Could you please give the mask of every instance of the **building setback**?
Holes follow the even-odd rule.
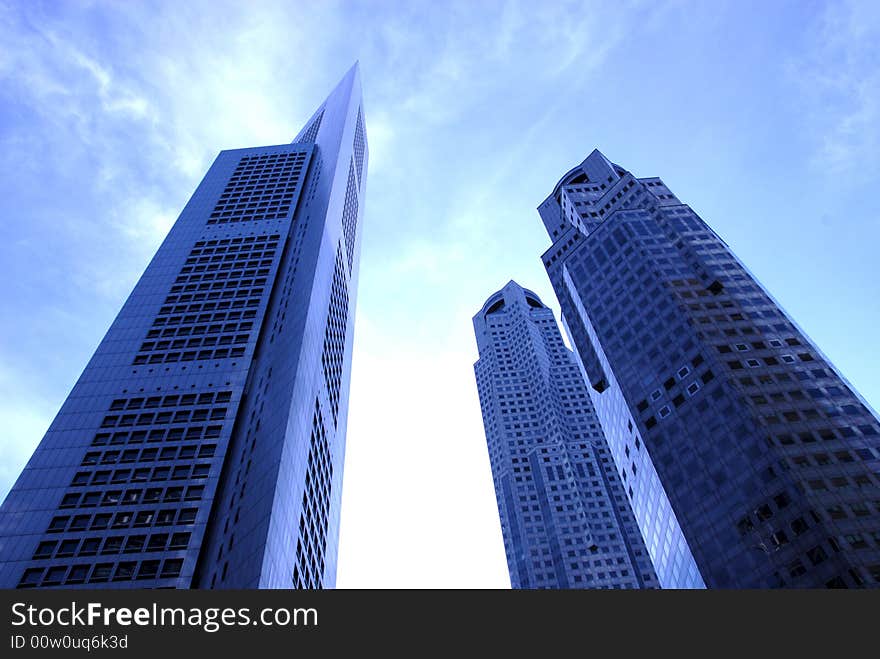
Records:
[[[564,345],[553,314],[535,295],[512,281],[489,298],[473,320],[480,358],[474,365],[512,588],[657,588],[658,583],[595,414],[586,385],[572,353]]]
[[[567,173],[538,210],[554,245],[542,255],[614,459],[663,587],[880,587],[880,425],[875,414],[706,223],[656,178],[638,178],[594,150],[585,161]]]
[[[291,144],[221,151],[140,279],[0,509],[0,587],[176,588],[331,588],[335,582],[339,512],[364,191],[368,158],[358,65],[353,66]]]

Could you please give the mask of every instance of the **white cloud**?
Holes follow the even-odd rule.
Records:
[[[443,349],[425,351],[423,346],[399,346],[390,350],[383,326],[372,323],[363,314],[358,317],[357,344],[354,357],[341,530],[338,586],[344,588],[367,587],[476,587],[505,588],[509,582],[484,435],[473,430],[482,426],[470,358],[464,361],[460,352]],[[365,345],[381,347],[378,354]]]
[[[502,586],[508,582],[472,366],[477,354],[470,319],[488,295],[512,278],[555,302],[538,257],[548,243],[534,209],[569,163],[550,137],[610,128],[614,119],[596,128],[585,122],[613,109],[614,83],[629,86],[634,99],[643,85],[665,102],[656,74],[632,75],[652,62],[629,62],[630,80],[619,80],[617,67],[647,29],[673,35],[666,13],[687,21],[693,6],[635,3],[444,3],[218,2],[100,3],[79,9],[67,3],[0,5],[0,96],[8,119],[28,118],[14,134],[1,131],[0,166],[19,186],[40,188],[19,198],[22,219],[0,227],[21,262],[5,271],[29,294],[9,298],[15,333],[37,337],[19,356],[7,345],[0,356],[16,370],[0,392],[20,391],[0,413],[10,429],[0,464],[19,465],[40,438],[65,391],[108,322],[219,150],[288,141],[354,59],[361,59],[370,157],[339,556],[339,586]],[[877,4],[832,4],[815,30],[815,54],[797,61],[809,122],[822,161],[849,172],[849,163],[878,163]],[[658,126],[629,126],[633,133],[662,131]],[[54,346],[41,362],[32,356]]]
[[[816,147],[815,165],[823,171],[868,180],[880,171],[880,53],[880,5],[872,0],[848,0],[829,4],[807,34],[811,47],[809,55],[790,61],[789,72],[798,81],[803,97],[808,130]]]
[[[67,353],[87,356],[94,347],[84,307],[117,308],[219,149],[288,141],[355,57],[361,58],[371,159],[363,260],[346,468],[339,578],[339,586],[507,586],[508,579],[472,367],[476,355],[469,318],[485,296],[516,272],[498,276],[500,248],[492,238],[505,230],[507,201],[493,199],[487,187],[518,184],[517,166],[571,92],[586,82],[583,63],[599,63],[617,38],[613,11],[576,12],[577,4],[536,8],[526,3],[509,3],[490,17],[472,4],[402,6],[380,18],[354,16],[372,10],[332,3],[240,5],[232,2],[149,7],[135,3],[97,5],[81,12],[61,4],[45,14],[26,6],[0,10],[0,30],[9,49],[0,54],[0,93],[33,116],[32,131],[4,138],[6,164],[20,161],[33,168],[29,180],[52,180],[56,187],[33,212],[23,243],[35,255],[53,254],[55,300],[19,300],[18,316],[42,327],[49,345],[58,317],[69,317],[77,330]],[[15,434],[3,463],[18,468],[47,427],[55,408],[45,404],[47,389],[64,396],[48,371],[27,386],[8,417]],[[487,149],[482,154],[462,143],[460,166],[439,160],[476,120],[487,125]],[[532,111],[519,89],[556,89],[554,78],[577,61],[580,73]],[[500,95],[510,104],[495,106],[501,117],[528,108],[523,130],[513,136],[487,113],[487,101]],[[397,296],[390,299],[364,287],[394,282]],[[88,11],[97,11],[109,28],[97,35]],[[476,300],[460,290],[464,278],[476,289]],[[468,168],[485,168],[480,177],[470,176]],[[445,169],[452,175],[437,181],[436,171]],[[43,281],[24,281],[37,290]],[[34,156],[52,150],[52,159]]]

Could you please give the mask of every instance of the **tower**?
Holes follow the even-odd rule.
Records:
[[[875,414],[708,225],[657,178],[638,178],[594,150],[581,164],[567,172],[538,210],[553,243],[542,258],[562,308],[563,318],[590,386],[590,394],[663,587],[880,587],[880,425]]]
[[[317,588],[334,586],[348,395],[367,156],[359,69],[353,66],[291,144],[221,151],[130,295],[0,509],[0,586],[11,587]]]
[[[620,480],[612,463],[599,422],[592,407],[586,385],[571,352],[565,346],[552,313],[535,294],[512,281],[489,298],[473,319],[480,357],[474,366],[512,587],[519,588],[652,588],[659,587]]]

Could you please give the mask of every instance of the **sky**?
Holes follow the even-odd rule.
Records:
[[[10,488],[143,270],[220,149],[290,142],[355,59],[360,61],[370,158],[367,184],[340,535],[337,587],[509,587],[509,582],[472,366],[477,357],[471,319],[489,295],[513,278],[559,310],[538,256],[550,245],[535,209],[562,175],[596,148],[638,176],[659,176],[717,232],[875,410],[880,406],[877,337],[880,309],[877,245],[880,227],[880,2],[747,1],[407,2],[260,1],[116,2],[0,0],[0,280],[0,498]]]

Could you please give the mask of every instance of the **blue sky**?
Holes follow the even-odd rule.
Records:
[[[470,318],[489,295],[513,277],[558,309],[538,257],[549,244],[535,210],[562,174],[596,148],[639,176],[658,176],[710,223],[874,408],[880,407],[877,336],[880,315],[877,246],[880,235],[880,3],[874,2],[481,2],[0,2],[0,275],[6,283],[0,303],[0,496],[8,490],[162,238],[220,149],[289,142],[354,60],[361,60],[370,153],[343,505],[338,585],[345,586],[508,586],[472,367],[476,354]]]

